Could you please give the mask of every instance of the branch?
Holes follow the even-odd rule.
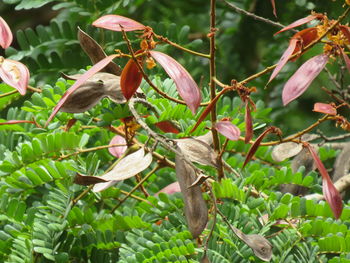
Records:
[[[216,27],[215,29],[216,23],[216,0],[210,0],[210,34],[209,32],[210,40],[210,61],[209,65],[210,75],[210,102],[215,101],[216,97],[216,83],[214,77],[216,77],[216,66],[215,62],[216,56],[215,57],[216,51]],[[212,129],[213,144],[214,150],[218,153],[217,162],[217,168],[219,182],[224,177],[224,173],[222,159],[220,153],[221,150],[219,137],[216,129]],[[212,126],[213,128],[217,120],[217,109],[216,104],[211,108],[210,117]]]
[[[254,19],[271,25],[276,27],[281,28],[285,27],[284,25],[266,18],[259,16],[238,7],[232,3],[230,3],[225,0],[221,0],[225,5],[234,10],[238,13],[241,14],[245,15]],[[293,29],[291,29],[295,32],[299,32],[297,30]]]

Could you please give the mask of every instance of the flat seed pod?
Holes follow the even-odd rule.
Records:
[[[210,145],[205,142],[198,139],[192,138],[183,138],[185,139],[181,139],[175,140],[179,148],[180,148],[184,155],[185,155],[193,162],[195,162],[203,165],[207,165],[215,167],[217,167],[217,156],[215,152]]]
[[[302,145],[297,143],[291,142],[287,142],[278,145],[273,148],[272,154],[271,154],[274,161],[279,162],[280,162],[288,158],[292,157],[296,155],[303,149]]]
[[[188,226],[193,238],[197,238],[201,234],[205,227],[207,223],[208,219],[208,211],[207,206],[203,198],[200,186],[196,186],[190,187],[195,181],[197,177],[195,170],[186,162],[180,157],[176,156],[175,161],[176,174],[178,182],[179,182],[185,205],[185,214]],[[178,148],[179,152],[182,150]]]

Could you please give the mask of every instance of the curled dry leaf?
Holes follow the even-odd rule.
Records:
[[[120,77],[109,73],[99,72],[92,76],[70,95],[63,105],[60,110],[64,112],[75,113],[79,113],[84,112],[90,109],[96,105],[103,97],[108,97],[112,100],[117,103],[125,103],[126,101],[121,91],[120,84]]]
[[[162,189],[158,192],[157,191],[156,196],[160,194],[159,193],[173,194],[179,192],[181,192],[180,186],[178,182],[176,182],[178,181],[174,182],[168,185]]]
[[[62,97],[61,99],[55,107],[53,111],[47,121],[45,125],[45,128],[48,124],[54,117],[68,99],[72,93],[73,93],[87,80],[92,76],[103,68],[110,62],[119,55],[115,54],[107,57],[102,60],[96,64],[83,74],[74,84],[74,85],[69,88]]]
[[[300,153],[303,148],[302,145],[294,142],[288,142],[277,145],[273,149],[271,155],[274,161],[279,162],[281,162],[288,158],[292,157]]]
[[[102,176],[98,177],[109,182],[107,183],[96,184],[93,189],[93,191],[98,192],[104,190],[113,185],[119,181],[127,179],[134,176],[149,167],[152,162],[152,154],[148,152],[145,156],[144,148],[141,148],[135,152],[128,155],[119,161],[115,167],[110,171]]]
[[[110,145],[119,144],[124,145],[126,146],[117,146],[108,148],[108,149],[110,153],[111,154],[116,157],[119,158],[123,155],[127,148],[126,143],[127,145],[127,143],[124,137],[120,136],[121,135],[117,135],[113,137],[109,144]]]
[[[140,85],[142,80],[142,74],[139,70],[134,60],[130,59],[125,66],[121,74],[121,77],[120,84],[122,92],[125,98],[128,100],[133,96]]]
[[[274,133],[278,135],[281,135],[281,130],[275,127],[271,126],[272,127],[267,128],[256,140],[251,147],[248,152],[246,158],[244,162],[243,167],[244,168],[249,161],[250,161],[260,145],[263,139],[266,135],[270,133]]]
[[[334,115],[333,116],[337,114],[337,110],[334,106],[330,104],[320,103],[316,103],[315,102],[313,111],[322,113],[330,115]]]
[[[270,242],[264,237],[260,235],[256,234],[252,234],[248,235],[245,235],[245,240],[243,240],[249,247],[253,249],[254,254],[260,259],[264,261],[270,261],[272,257],[272,246]]]
[[[110,30],[115,31],[122,31],[122,30],[126,31],[130,31],[141,30],[145,29],[145,26],[138,22],[129,18],[117,15],[106,15],[99,18],[92,23],[93,26]]]
[[[336,219],[337,219],[341,216],[343,206],[341,197],[338,191],[331,180],[329,175],[321,160],[319,158],[317,154],[313,148],[309,143],[304,143],[305,147],[307,148],[311,155],[314,161],[316,166],[320,173],[322,177],[322,182],[323,194],[326,200],[330,206]]]
[[[240,129],[229,121],[220,121],[216,123],[215,124],[214,128],[221,134],[230,140],[235,141],[239,139],[240,133]]]
[[[166,133],[172,133],[176,134],[180,133],[180,129],[171,121],[166,120],[164,121],[163,121],[155,123],[155,126],[159,128],[161,130]]]
[[[185,214],[188,226],[193,238],[197,238],[201,234],[205,227],[207,223],[208,219],[208,211],[207,206],[203,198],[200,186],[189,187],[195,182],[197,177],[195,171],[192,166],[191,166],[179,156],[175,156],[175,160],[176,176],[180,186],[181,191],[183,196],[185,207]],[[178,149],[180,152],[181,150],[179,147]]]
[[[317,14],[313,15],[310,15],[306,17],[300,19],[292,23],[275,33],[274,35],[276,35],[280,33],[291,29],[302,25],[307,23],[321,16],[321,14]]]
[[[13,36],[11,31],[8,25],[4,19],[0,16],[0,46],[5,49],[9,47],[11,44],[13,40]]]
[[[296,39],[300,41],[297,42],[297,44],[292,55],[293,55],[302,50],[302,48],[303,48],[309,45],[310,43],[318,38],[318,32],[316,27],[310,27],[312,28],[307,28],[298,32],[297,33],[293,35],[292,39]],[[296,58],[292,60],[296,60]]]
[[[181,139],[175,140],[175,141],[177,145],[181,150],[183,154],[189,158],[192,162],[195,162],[203,165],[207,165],[215,167],[217,167],[217,156],[215,152],[210,145],[203,141],[193,138],[183,138],[185,139]]]
[[[184,67],[171,57],[163,53],[156,51],[150,51],[151,56],[162,66],[167,73],[174,81],[178,92],[181,97],[186,103],[188,107],[189,107],[193,114],[195,114],[200,104],[201,100],[201,94],[199,89],[196,83],[191,76]]]
[[[84,51],[89,57],[92,63],[95,64],[106,57],[108,57],[107,56],[101,46],[90,36],[85,32],[78,27],[78,38],[81,46]],[[119,76],[120,76],[121,72],[121,68],[116,64],[112,61],[104,67],[101,71],[113,74]]]
[[[283,104],[286,105],[297,98],[304,93],[312,82],[319,74],[325,66],[330,56],[323,54],[321,54],[310,59],[303,64],[286,83],[283,89],[282,96]]]
[[[14,88],[22,95],[25,95],[29,80],[30,76],[28,68],[23,64],[17,61],[8,59],[4,59],[4,58],[0,56],[0,77],[5,83]]]
[[[264,261],[270,261],[272,257],[272,246],[270,242],[264,237],[258,234],[244,234],[242,231],[235,227],[230,224],[228,225],[231,229],[239,239],[248,245],[253,251],[256,256],[260,259]]]

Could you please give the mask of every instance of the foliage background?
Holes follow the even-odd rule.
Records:
[[[0,126],[0,262],[197,262],[204,250],[188,233],[182,210],[181,194],[153,196],[162,188],[175,180],[174,169],[167,168],[157,171],[144,185],[152,195],[146,199],[140,191],[135,194],[149,202],[144,202],[130,198],[112,215],[110,211],[124,195],[121,191],[130,191],[135,184],[134,178],[100,194],[89,193],[75,205],[71,201],[87,188],[72,183],[75,172],[98,176],[114,162],[107,149],[61,158],[78,150],[107,144],[114,134],[102,128],[105,124],[121,125],[120,118],[128,115],[128,110],[105,99],[87,114],[74,114],[79,121],[68,134],[61,128],[73,115],[61,112],[48,129],[37,128],[30,124]],[[42,93],[29,94],[22,98],[16,95],[0,99],[0,119],[36,119],[42,126],[62,94],[73,83],[60,78],[60,72],[74,74],[90,65],[90,61],[82,51],[76,37],[77,25],[87,31],[110,53],[115,49],[127,50],[120,34],[93,29],[90,23],[104,14],[114,13],[132,18],[153,27],[155,31],[186,47],[204,52],[208,50],[209,4],[199,0],[184,1],[104,0],[87,1],[81,0],[56,1],[46,0],[4,0],[0,5],[0,13],[16,33],[16,43],[5,52],[7,57],[18,59],[29,66],[32,76],[31,85],[43,89]],[[305,186],[312,192],[321,192],[320,180],[314,171],[305,176],[303,168],[296,174],[291,173],[289,160],[275,165],[270,156],[270,149],[260,148],[256,156],[264,162],[252,162],[239,179],[232,175],[221,183],[214,184],[215,196],[223,201],[219,207],[232,223],[247,233],[258,233],[268,236],[274,247],[273,262],[350,262],[350,208],[347,200],[341,220],[333,219],[328,205],[323,202],[316,204],[312,201],[278,192],[280,184],[291,183]],[[218,78],[227,83],[233,78],[240,80],[276,62],[287,46],[290,35],[271,36],[277,29],[233,12],[218,1]],[[267,75],[251,83],[259,90],[253,97],[258,109],[254,115],[257,135],[267,123],[279,126],[286,135],[295,132],[314,122],[320,116],[311,111],[314,102],[328,99],[319,87],[334,88],[324,72],[307,93],[284,109],[280,97],[283,84],[297,67],[318,49],[314,49],[295,63],[290,63],[279,77],[266,89]],[[259,261],[248,247],[237,240],[220,218],[207,251],[212,262]],[[276,1],[280,23],[286,24],[305,16],[313,9],[335,18],[342,12],[342,1]],[[160,99],[144,82],[142,87],[150,101],[163,112],[158,120],[174,119],[179,122],[183,131],[179,136],[186,136],[194,121],[188,109]],[[169,53],[187,68],[198,82],[206,89],[208,80],[208,63],[164,45],[161,51]],[[226,98],[219,103],[219,117],[232,117],[235,123],[243,130],[243,112],[238,98]],[[237,0],[235,4],[254,13],[274,20],[269,1]],[[151,73],[163,89],[171,94],[175,88],[159,68]],[[230,165],[241,169],[244,156],[230,152],[224,155]],[[255,197],[242,190],[243,186],[253,187],[267,194],[267,198]],[[227,149],[237,152],[247,152],[247,146],[238,142],[230,142]],[[335,150],[323,149],[321,159],[329,161],[330,168],[336,154]],[[323,131],[329,135],[340,132],[325,124]],[[267,213],[270,219],[268,224],[261,224],[258,218]],[[11,91],[10,87],[0,83],[1,93]],[[144,142],[148,136],[142,133],[137,137]],[[93,117],[101,118],[102,122],[94,123]],[[120,60],[121,67],[127,62]],[[199,128],[196,135],[204,132]],[[84,128],[94,125],[90,130]]]

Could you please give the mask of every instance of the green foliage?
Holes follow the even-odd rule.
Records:
[[[77,41],[77,25],[85,30],[99,42],[108,55],[116,49],[128,52],[120,33],[103,31],[90,27],[91,22],[103,14],[117,13],[132,18],[152,27],[157,34],[162,34],[172,41],[199,52],[208,52],[208,4],[200,0],[184,1],[106,0],[87,1],[83,0],[3,0],[17,10],[27,9],[52,8],[57,11],[57,16],[48,23],[16,32],[17,47],[6,49],[6,57],[21,61],[29,67],[31,74],[31,86],[40,87],[41,92],[30,92],[24,97],[17,95],[1,96],[14,90],[5,84],[0,84],[0,122],[15,120],[35,120],[35,124],[27,123],[0,125],[0,262],[124,262],[199,262],[204,254],[204,245],[209,234],[207,255],[211,263],[232,262],[261,262],[247,245],[238,239],[219,215],[211,211],[206,229],[198,240],[193,239],[187,227],[182,196],[178,193],[169,195],[157,192],[176,180],[174,168],[163,167],[150,176],[143,186],[148,193],[138,190],[120,203],[138,182],[139,178],[127,179],[100,193],[91,192],[89,188],[74,183],[76,174],[99,176],[112,166],[115,160],[106,147],[115,135],[110,126],[118,127],[119,131],[124,131],[122,119],[131,116],[128,104],[117,104],[105,98],[87,112],[75,114],[60,112],[46,128],[45,123],[58,102],[74,82],[60,77],[60,72],[71,73],[83,72],[91,63]],[[350,206],[347,199],[344,203],[344,210],[339,220],[334,219],[330,206],[324,201],[316,201],[280,192],[281,186],[287,184],[301,186],[311,193],[322,193],[321,180],[315,171],[307,172],[304,166],[294,173],[289,159],[277,164],[271,157],[271,147],[261,146],[246,168],[242,169],[245,155],[251,146],[241,141],[228,141],[223,157],[227,164],[236,169],[237,174],[226,172],[226,178],[212,182],[212,189],[219,209],[231,224],[246,233],[266,236],[273,246],[272,262],[350,262]],[[285,39],[272,40],[272,29],[261,31],[255,23],[252,28],[248,18],[227,10],[219,3],[218,8],[218,23],[221,27],[217,34],[217,51],[220,58],[217,62],[218,78],[227,82],[234,78],[243,78],[246,74],[276,62],[283,51]],[[138,104],[137,110],[151,128],[170,140],[205,134],[212,127],[209,115],[194,133],[189,133],[203,109],[194,116],[186,106],[160,97],[144,80],[141,89],[153,109]],[[277,78],[276,86],[252,95],[257,107],[252,113],[255,139],[267,126],[274,125],[286,112],[278,101],[284,76]],[[170,54],[184,65],[198,83],[202,82],[201,93],[205,102],[210,100],[208,83],[209,73],[203,71],[208,62],[166,45],[160,45],[157,50]],[[239,97],[231,93],[217,102],[217,119],[230,118],[241,131],[245,130],[244,105]],[[169,96],[179,98],[175,85],[160,66],[147,70],[154,84]],[[293,21],[292,16],[303,8],[313,9],[313,1],[295,1],[281,6],[281,20],[286,23]],[[236,4],[247,9],[254,3],[260,11],[271,18],[269,1],[240,0]],[[171,119],[181,129],[179,134],[164,134],[157,129],[155,123]],[[331,167],[338,152],[322,146],[318,153],[327,166]],[[149,135],[142,129],[136,131],[136,140],[149,146]],[[158,144],[154,151],[174,162],[174,155]],[[253,80],[252,84],[263,88],[267,81],[266,76]],[[214,169],[202,166],[202,170],[216,180]],[[139,38],[129,35],[134,49],[139,48]],[[209,208],[213,206],[209,191],[203,194]],[[72,118],[78,120],[67,132],[67,125]],[[119,59],[116,63],[124,65],[127,59]],[[287,131],[293,123],[288,123],[282,130]],[[145,172],[155,167],[156,161]],[[187,15],[195,9],[196,15]],[[220,135],[221,143],[226,138]]]

